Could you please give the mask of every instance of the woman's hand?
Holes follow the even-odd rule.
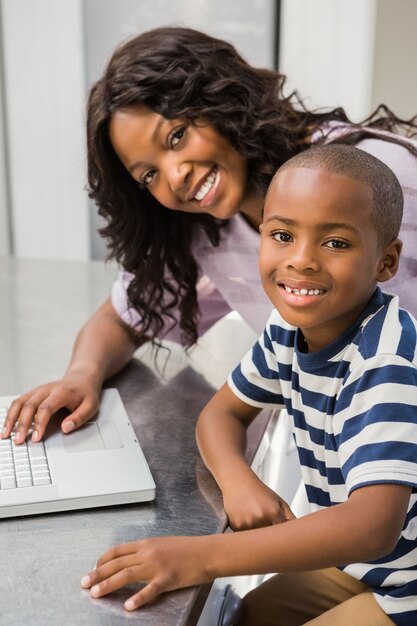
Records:
[[[15,443],[23,443],[33,422],[32,441],[39,441],[43,436],[47,425],[52,415],[62,408],[68,409],[70,413],[62,422],[61,428],[64,433],[68,433],[78,428],[94,416],[99,408],[99,397],[103,382],[120,371],[129,361],[140,342],[132,339],[131,329],[124,323],[114,309],[109,297],[79,331],[74,346],[70,364],[63,379],[39,386],[16,399],[10,407],[1,438],[9,437],[16,424]],[[141,343],[147,340],[143,337]]]
[[[98,598],[132,583],[146,583],[139,591],[125,601],[124,608],[129,611],[135,610],[141,606],[153,602],[161,594],[172,590],[210,582],[211,579],[205,569],[205,560],[204,555],[208,553],[205,547],[206,537],[159,537],[126,543],[113,547],[100,558],[95,569],[81,579],[82,588],[90,589],[91,597]]]
[[[13,401],[9,409],[1,437],[5,438],[9,437],[15,426],[16,428],[15,444],[22,443],[26,438],[29,430],[33,422],[32,440],[36,442],[41,440],[51,416],[60,409],[65,408],[72,412],[62,421],[61,428],[64,433],[68,433],[78,428],[90,419],[97,413],[99,406],[99,392],[84,374],[70,374],[61,380],[42,385],[24,394]]]
[[[272,525],[282,523],[295,518],[288,504],[258,478],[255,473],[251,470],[247,477],[236,485],[223,491],[223,495],[224,507],[229,519],[229,525],[234,530],[244,530]]]

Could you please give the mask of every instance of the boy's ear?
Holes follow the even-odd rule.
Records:
[[[395,239],[386,246],[380,261],[377,277],[376,276],[378,282],[384,282],[389,280],[397,273],[402,246],[403,245],[401,239]]]

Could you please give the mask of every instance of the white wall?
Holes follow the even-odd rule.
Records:
[[[410,0],[281,0],[280,70],[289,77],[288,89],[297,89],[309,107],[332,107],[343,106],[353,121],[362,121],[381,103],[385,103],[400,116],[411,117],[417,114],[417,1]]]
[[[417,0],[378,0],[377,9],[374,68],[371,102],[373,108],[383,102],[389,105],[397,115],[409,118],[417,114]]]
[[[6,129],[5,120],[4,102],[3,99],[4,95],[1,56],[0,58],[0,255],[10,254],[11,250],[10,211],[10,204],[8,190],[9,179],[7,173],[6,146],[6,140],[5,133]],[[1,25],[1,11],[0,13],[0,27]]]
[[[88,207],[85,191],[84,120],[85,85],[84,77],[81,12],[80,0],[2,0],[5,102],[6,103],[11,205],[13,216],[13,234],[14,252],[18,256],[71,259],[85,259],[89,257]]]
[[[280,51],[280,70],[288,76],[288,89],[297,89],[308,107],[336,107],[342,105],[355,122],[365,117],[370,109],[375,30],[376,8],[376,0],[294,0],[282,0]]]

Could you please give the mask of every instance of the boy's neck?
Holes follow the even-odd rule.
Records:
[[[299,344],[300,351],[304,353],[311,353],[320,351],[335,341],[344,334],[347,330],[355,325],[358,321],[362,319],[364,314],[378,287],[377,285],[371,295],[364,305],[357,307],[356,312],[344,321],[340,319],[340,324],[329,330],[329,325],[324,324],[322,327],[309,328],[305,329],[299,327],[301,347]]]

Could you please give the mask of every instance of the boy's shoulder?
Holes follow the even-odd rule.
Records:
[[[381,355],[389,355],[401,357],[417,365],[417,322],[410,312],[401,308],[398,297],[379,291],[375,302],[379,305],[376,310],[363,320],[358,338],[358,349],[362,358],[367,359]]]
[[[287,323],[275,307],[271,312],[270,316],[267,321],[265,328],[265,330],[272,341],[277,344],[287,347],[293,346],[297,330],[297,328]]]

